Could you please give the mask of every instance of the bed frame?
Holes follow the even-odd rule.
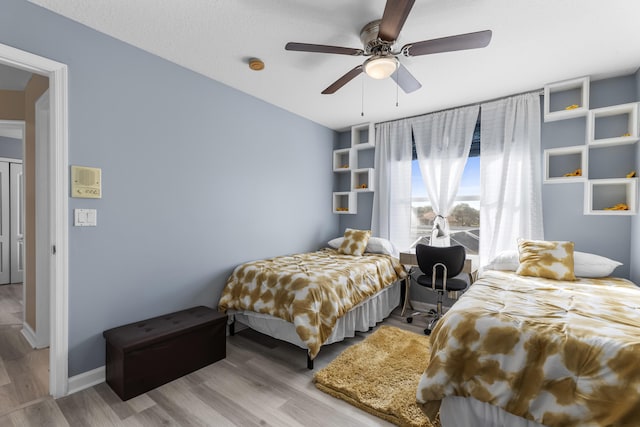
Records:
[[[353,308],[337,321],[332,333],[322,345],[326,345],[341,341],[346,338],[355,336],[355,332],[366,332],[390,315],[400,302],[401,280],[398,280],[362,302]],[[247,311],[230,310],[226,313],[230,316],[228,322],[230,335],[234,335],[236,321],[256,331],[280,340],[288,342],[302,348],[307,349],[306,345],[302,342],[297,334],[293,323],[268,315]],[[314,364],[307,351],[307,369],[313,369]]]

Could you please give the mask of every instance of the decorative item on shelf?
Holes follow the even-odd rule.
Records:
[[[572,172],[564,174],[563,176],[566,177],[582,176],[582,172],[580,168],[578,168]]]
[[[579,105],[577,104],[573,104],[571,105],[570,105],[566,107],[565,106],[565,110],[571,110],[579,108]]]
[[[347,164],[343,164],[345,165],[341,165],[340,168],[347,169],[349,168],[349,165]]]
[[[631,136],[631,134],[627,132],[628,133],[623,134],[622,137],[626,137]]]
[[[336,208],[336,211],[348,211],[348,208],[344,207],[340,207]]]
[[[625,203],[620,203],[610,207],[604,208],[604,210],[629,210],[629,208],[627,204]]]
[[[369,186],[365,183],[362,184],[358,187],[361,189],[367,189],[368,187]]]
[[[631,178],[636,177],[636,172],[635,170],[630,172],[626,175],[626,178]]]

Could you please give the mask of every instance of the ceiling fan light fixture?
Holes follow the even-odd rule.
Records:
[[[364,70],[367,75],[375,79],[384,79],[390,77],[396,70],[399,64],[397,58],[393,56],[373,56],[365,61],[364,66]]]

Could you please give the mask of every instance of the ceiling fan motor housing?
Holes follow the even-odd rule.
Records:
[[[375,20],[370,22],[363,27],[360,33],[360,38],[363,44],[365,55],[376,55],[383,56],[391,54],[393,43],[384,41],[379,39],[379,28],[381,20]]]

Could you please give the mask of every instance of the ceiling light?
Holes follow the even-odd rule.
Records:
[[[398,67],[398,60],[393,56],[373,56],[365,61],[364,66],[364,70],[367,75],[375,79],[382,79],[390,77],[394,73]]]

